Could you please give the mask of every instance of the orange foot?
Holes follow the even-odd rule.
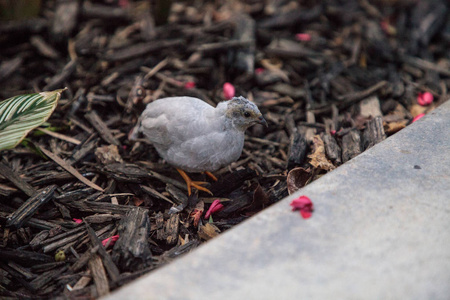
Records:
[[[211,173],[212,172],[206,171],[204,173],[209,176],[212,180],[217,181],[219,180]]]
[[[197,181],[192,181],[186,173],[182,170],[177,168],[177,170],[186,182],[188,190],[188,195],[191,195],[191,187],[193,187],[199,190],[201,190],[213,195],[211,191],[200,185],[208,184],[207,182]]]

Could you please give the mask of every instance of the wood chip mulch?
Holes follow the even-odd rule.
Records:
[[[415,117],[428,113],[449,98],[447,92],[450,85],[450,34],[449,3],[444,0],[416,1],[403,0],[297,1],[174,1],[169,8],[163,6],[171,1],[107,1],[43,1],[40,17],[0,22],[0,100],[21,94],[67,87],[57,108],[47,123],[29,134],[26,141],[14,149],[1,152],[0,169],[0,296],[8,298],[98,298],[186,253],[344,163],[410,124]],[[258,125],[248,129],[244,150],[238,161],[214,173],[219,179],[216,183],[200,174],[192,174],[194,178],[209,181],[214,198],[202,192],[188,197],[184,183],[175,169],[162,161],[153,147],[144,140],[128,141],[128,135],[147,103],[168,96],[195,96],[213,105],[225,99],[223,87],[226,82],[234,86],[236,96],[243,95],[256,103],[269,123],[268,128]],[[216,198],[225,207],[205,220],[204,214]],[[435,100],[429,105],[418,104],[425,92]]]

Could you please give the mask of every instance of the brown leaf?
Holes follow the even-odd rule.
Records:
[[[326,158],[324,144],[322,140],[319,135],[315,135],[313,139],[313,146],[314,152],[310,155],[307,157],[311,159],[310,164],[315,168],[317,168],[328,171],[335,169],[335,166]]]
[[[253,194],[252,201],[246,205],[239,209],[239,211],[240,211],[246,215],[249,216],[254,214],[268,205],[270,201],[269,197],[267,194],[258,182],[253,182],[249,188],[249,190],[253,190]]]
[[[391,115],[395,115],[401,118],[402,119],[408,119],[410,117],[409,113],[404,106],[399,103],[398,102],[395,108],[390,114]]]
[[[397,132],[406,127],[406,125],[408,122],[408,120],[404,120],[400,121],[387,123],[384,125],[384,129],[386,134],[393,134]]]
[[[415,117],[420,114],[425,113],[428,109],[428,107],[421,106],[417,104],[413,104],[410,109],[410,112],[413,117]]]
[[[201,239],[205,240],[209,240],[212,238],[217,236],[220,232],[220,230],[214,225],[210,223],[206,223],[204,226],[200,226],[198,233],[198,235]]]
[[[99,161],[103,164],[105,165],[115,163],[123,163],[123,161],[119,153],[118,148],[116,145],[109,145],[107,146],[97,147],[95,151],[95,155],[98,160]]]
[[[252,206],[256,208],[262,208],[268,205],[269,203],[269,198],[265,191],[262,188],[260,184],[257,184],[257,186],[253,194],[253,201]]]
[[[306,185],[308,181],[312,178],[311,170],[309,168],[305,169],[301,167],[299,167],[292,169],[288,174],[287,179],[287,183],[288,193],[291,194],[298,190]]]

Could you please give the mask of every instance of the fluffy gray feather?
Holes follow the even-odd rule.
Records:
[[[244,132],[250,126],[256,123],[267,124],[256,105],[243,97],[236,97],[230,100],[219,103],[216,108],[199,99],[191,97],[171,97],[157,100],[147,105],[131,135],[134,138],[140,131],[153,144],[162,158],[177,168],[190,172],[214,171],[235,161],[240,157],[244,143]]]

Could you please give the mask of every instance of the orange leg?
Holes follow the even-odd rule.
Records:
[[[188,195],[191,195],[191,187],[193,187],[199,190],[201,190],[207,192],[212,195],[213,195],[211,191],[210,191],[206,188],[200,185],[207,184],[207,182],[193,181],[192,181],[186,173],[182,170],[177,168],[177,170],[186,182],[188,190]]]
[[[211,173],[212,172],[206,171],[204,173],[209,176],[212,180],[217,181],[219,180]]]

